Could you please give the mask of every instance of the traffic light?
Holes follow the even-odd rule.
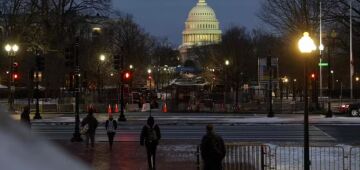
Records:
[[[68,47],[66,48],[65,49],[65,61],[66,59],[65,63],[66,67],[73,68],[74,66],[74,62],[75,64],[74,60],[75,58],[74,54],[73,49],[74,48]]]
[[[36,66],[38,71],[44,71],[45,67],[45,61],[43,60],[45,60],[44,56],[43,56],[39,54],[37,54],[36,59]]]
[[[119,70],[120,68],[120,55],[115,55],[113,61],[113,66],[115,70]]]
[[[12,72],[12,79],[15,81],[19,79],[19,75],[18,71],[19,63],[17,62],[13,62],[12,69],[13,69]]]
[[[126,84],[130,84],[132,80],[133,75],[132,77],[132,72],[128,70],[127,70],[123,72],[122,73],[122,82]]]
[[[19,74],[14,72],[13,75],[14,82],[15,81],[19,79]]]
[[[316,78],[315,73],[312,73],[311,75],[311,79],[315,80],[314,79]]]

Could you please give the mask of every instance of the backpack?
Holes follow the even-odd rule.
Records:
[[[147,125],[147,140],[148,142],[157,141],[158,139],[158,137],[155,129],[153,128],[156,126],[152,127],[151,127]]]
[[[115,120],[110,121],[109,119],[108,121],[107,132],[115,132],[114,122]]]
[[[83,135],[87,133],[89,129],[89,124],[88,123],[86,124],[85,125],[81,127],[80,133]]]

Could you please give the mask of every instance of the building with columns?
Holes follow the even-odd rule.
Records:
[[[199,0],[195,7],[192,8],[188,15],[187,21],[185,23],[185,29],[183,32],[183,40],[182,44],[179,48],[181,56],[181,59],[183,63],[187,60],[196,60],[196,56],[191,53],[191,48],[198,46],[208,45],[213,44],[220,43],[221,39],[222,31],[220,30],[220,26],[219,22],[216,17],[216,15],[214,11],[211,7],[207,5],[206,0]]]

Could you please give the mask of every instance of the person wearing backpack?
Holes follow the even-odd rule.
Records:
[[[147,119],[147,123],[142,129],[140,139],[140,144],[142,147],[145,143],[146,151],[147,149],[147,154],[149,170],[155,170],[156,154],[157,145],[158,145],[160,138],[161,140],[161,135],[159,126],[155,124],[154,118],[151,116]]]
[[[87,129],[83,132],[86,137],[86,147],[90,146],[89,145],[89,141],[91,141],[91,145],[92,149],[94,147],[95,135],[96,129],[98,125],[98,123],[97,119],[93,116],[94,111],[91,107],[88,112],[88,115],[82,120],[81,125],[81,129]]]
[[[226,155],[226,151],[224,143],[222,137],[216,134],[215,133],[213,129],[213,125],[210,124],[206,126],[207,132],[202,139],[200,147],[201,151],[201,155],[204,162],[204,166],[203,169],[206,170],[221,170],[223,169],[222,165],[222,161]]]
[[[110,151],[112,148],[113,142],[117,127],[117,121],[112,118],[114,117],[110,114],[108,119],[105,124],[105,128],[107,132],[107,134],[109,141]]]

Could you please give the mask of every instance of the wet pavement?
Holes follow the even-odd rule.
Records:
[[[85,147],[84,143],[74,143],[63,141],[58,141],[57,144],[71,154],[83,161],[95,170],[147,170],[148,168],[145,147],[140,146],[138,142],[115,142],[112,150],[109,149],[108,143],[104,142],[97,142],[93,149]],[[187,144],[176,142],[166,141],[166,143],[161,143],[158,147],[156,162],[157,164],[157,170],[197,170],[196,159],[197,161],[196,152],[196,144],[190,142],[186,142]]]

